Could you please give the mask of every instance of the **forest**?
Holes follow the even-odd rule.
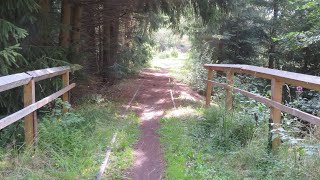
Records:
[[[0,179],[100,179],[98,173],[107,149],[111,150],[108,167],[102,173],[105,179],[144,179],[146,171],[153,174],[150,179],[214,179],[318,179],[320,171],[320,131],[318,126],[286,113],[281,114],[281,131],[276,137],[270,121],[270,108],[264,104],[237,94],[232,94],[233,102],[232,112],[225,108],[227,95],[218,87],[211,88],[210,99],[216,103],[211,107],[205,107],[203,101],[206,95],[208,71],[204,64],[226,64],[249,65],[279,70],[293,72],[311,76],[318,82],[320,71],[320,2],[316,0],[0,0],[0,78],[19,73],[42,69],[64,66],[71,67],[70,81],[77,84],[71,93],[70,103],[59,98],[37,111],[39,125],[39,140],[37,146],[30,148],[25,144],[24,123],[22,119],[0,130]],[[280,103],[320,118],[320,95],[319,91],[283,83]],[[0,80],[0,120],[24,108],[24,91],[22,87],[2,92]],[[233,85],[264,97],[272,98],[271,80],[237,73]],[[56,76],[35,84],[35,102],[42,99],[64,87],[63,81]],[[150,146],[143,147],[144,128],[151,128],[155,138],[150,140]],[[282,144],[276,152],[269,143],[276,138],[280,138]],[[223,73],[216,73],[214,80],[228,82]],[[136,164],[140,158],[150,159],[139,169]],[[153,150],[144,152],[146,157],[140,157],[137,152],[140,148]],[[153,160],[148,154],[157,154]]]

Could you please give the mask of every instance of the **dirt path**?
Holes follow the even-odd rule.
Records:
[[[177,83],[173,86],[167,70],[158,70],[144,69],[136,81],[140,83],[143,82],[140,90],[132,107],[133,111],[137,113],[141,119],[140,132],[141,130],[141,136],[138,142],[135,146],[135,152],[134,150],[135,159],[133,167],[129,171],[128,175],[130,179],[137,180],[157,180],[162,179],[164,171],[165,164],[157,130],[159,129],[159,120],[164,114],[166,110],[174,108],[172,100],[171,91],[174,98],[176,98],[183,95],[195,100],[201,100],[200,96],[194,92],[187,86],[183,84]],[[175,102],[179,107],[179,102]]]

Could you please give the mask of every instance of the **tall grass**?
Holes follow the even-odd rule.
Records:
[[[75,110],[64,115],[61,108],[57,108],[40,119],[39,130],[39,143],[34,152],[27,149],[18,151],[10,149],[1,148],[0,153],[0,178],[5,179],[94,179],[104,158],[106,149],[109,145],[113,134],[116,130],[120,119],[113,104],[109,102],[92,102],[82,104]],[[138,137],[138,118],[133,115],[129,115],[123,119],[123,125],[120,130],[118,139],[115,145],[113,156],[114,159],[120,154],[125,152],[130,156],[131,147]],[[129,158],[125,159],[123,157],[124,164],[118,169],[113,168],[109,169],[108,176],[120,176],[121,171],[129,166],[133,160]]]
[[[301,144],[291,145],[284,143],[277,151],[270,153],[268,149],[268,127],[267,120],[260,123],[257,127],[253,117],[239,112],[234,112],[230,114],[220,107],[215,107],[205,110],[200,108],[191,115],[183,116],[183,115],[167,117],[161,120],[160,137],[164,147],[165,157],[167,164],[166,179],[317,179],[320,174],[320,156],[318,150],[308,154],[306,150]],[[307,138],[304,143],[310,142]]]

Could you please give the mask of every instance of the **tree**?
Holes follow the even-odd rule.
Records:
[[[22,0],[17,3],[13,1],[8,0],[4,0],[0,2],[0,46],[0,65],[1,63],[0,71],[0,75],[9,74],[14,69],[12,68],[17,68],[26,63],[25,59],[21,53],[21,48],[20,44],[23,39],[27,37],[28,33],[25,29],[21,28],[22,25],[26,23],[30,23],[31,19],[31,13],[37,10],[38,6],[34,0]]]
[[[62,27],[61,25],[60,40],[60,46],[64,48],[68,48],[70,44],[71,38],[70,39],[71,21],[71,4],[69,0],[62,0],[61,7],[61,21]]]

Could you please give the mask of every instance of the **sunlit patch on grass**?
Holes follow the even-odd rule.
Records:
[[[193,96],[186,92],[182,91],[181,91],[179,96],[178,99],[188,100],[192,101],[196,101],[196,100]]]
[[[199,116],[199,112],[194,109],[191,107],[179,107],[179,108],[168,111],[164,117],[165,118],[178,118]]]

